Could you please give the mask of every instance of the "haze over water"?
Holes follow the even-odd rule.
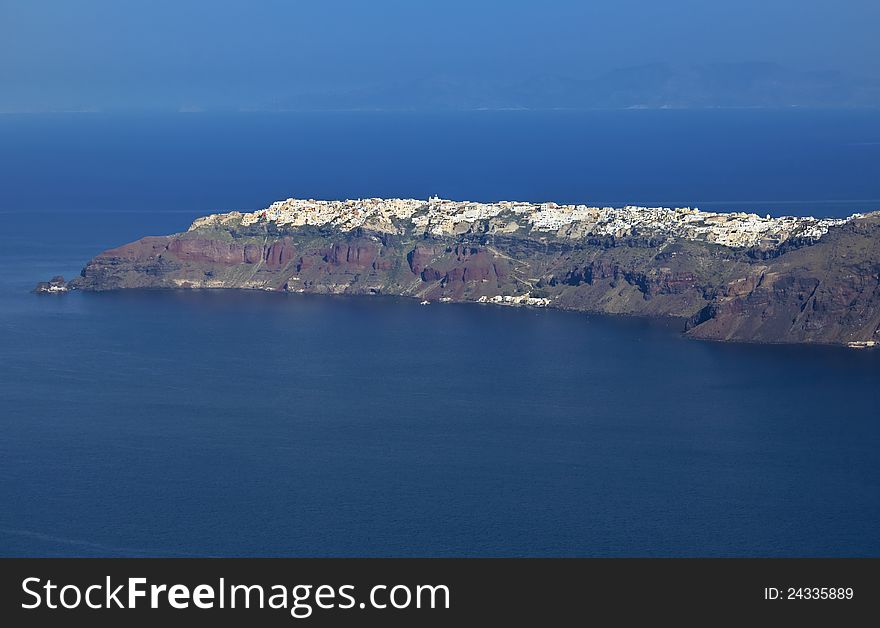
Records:
[[[478,112],[455,114],[269,114],[141,116],[67,115],[0,116],[0,408],[0,555],[247,555],[878,556],[880,508],[880,353],[833,348],[730,345],[684,340],[678,323],[595,317],[576,313],[466,305],[430,305],[390,298],[322,297],[254,292],[130,292],[39,297],[28,293],[36,282],[61,272],[70,277],[102,249],[141,237],[184,230],[195,216],[211,211],[261,207],[280,197],[442,196],[456,198],[603,203],[679,204],[774,213],[843,215],[880,206],[880,116],[871,112],[627,111],[623,112]]]

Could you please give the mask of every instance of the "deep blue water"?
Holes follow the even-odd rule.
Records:
[[[277,197],[397,195],[644,202],[655,200],[774,200],[773,211],[844,213],[864,207],[825,201],[880,198],[878,115],[793,112],[611,112],[603,114],[518,114],[171,117],[0,116],[0,555],[277,555],[880,556],[880,353],[830,348],[729,345],[684,340],[674,323],[473,305],[419,305],[408,300],[223,292],[132,292],[38,297],[27,293],[36,281],[60,272],[72,276],[97,251],[141,236],[178,231],[207,209],[259,206]]]
[[[0,115],[0,210],[173,210],[200,213],[210,209],[256,209],[288,196],[323,198],[389,196],[425,198],[433,194],[453,199],[552,201],[603,204],[679,204],[715,209],[747,209],[763,213],[840,215],[880,207],[880,111],[696,111],[484,112],[441,114],[342,113],[326,114],[193,114],[125,116],[100,114]]]

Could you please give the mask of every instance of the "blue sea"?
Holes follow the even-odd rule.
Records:
[[[280,197],[440,196],[459,199],[696,205],[708,209],[745,209],[761,213],[841,215],[880,208],[880,113],[859,111],[695,111],[112,115],[108,114],[0,115],[0,556],[880,556],[880,353],[837,348],[718,344],[684,339],[679,323],[466,304],[421,305],[405,299],[207,291],[129,292],[38,296],[28,293],[35,283],[56,274],[73,276],[96,252],[139,237],[185,230],[192,218],[211,211],[259,208]]]

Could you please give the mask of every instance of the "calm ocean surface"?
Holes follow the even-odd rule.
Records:
[[[98,114],[0,117],[0,555],[79,556],[277,555],[290,556],[524,555],[613,556],[880,556],[880,353],[830,348],[729,345],[684,340],[674,323],[586,316],[575,313],[451,304],[422,307],[408,300],[226,292],[137,292],[40,297],[27,293],[37,281],[59,273],[72,276],[98,251],[138,237],[184,230],[192,218],[211,210],[260,207],[280,197],[429,196],[618,203],[674,203],[775,213],[841,215],[880,206],[880,114],[861,112],[632,112],[585,113],[347,114],[108,116]]]

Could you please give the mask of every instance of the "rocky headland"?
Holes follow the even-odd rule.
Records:
[[[197,219],[186,233],[149,237],[104,252],[87,263],[80,276],[61,286],[66,289],[109,290],[132,288],[239,288],[313,293],[392,294],[432,302],[464,301],[560,308],[600,313],[681,318],[688,336],[704,339],[773,343],[815,343],[872,346],[880,337],[880,212],[840,219],[759,216],[754,214],[705,212],[690,208],[632,207],[616,208],[512,202],[480,203],[430,199],[286,200],[255,212],[228,212]],[[40,291],[61,291],[54,280]]]
[[[67,292],[69,289],[64,277],[59,275],[54,277],[47,282],[39,282],[33,292],[37,294],[55,294]]]

